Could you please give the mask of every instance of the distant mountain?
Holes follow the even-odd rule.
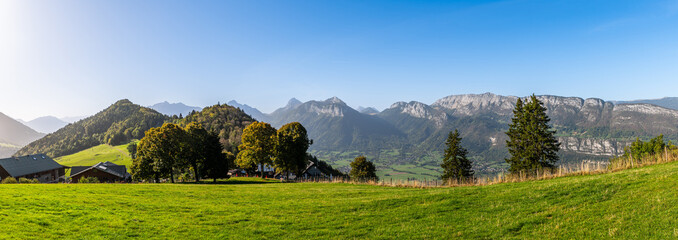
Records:
[[[148,107],[159,112],[168,116],[179,115],[185,116],[191,112],[194,111],[199,111],[203,108],[191,106],[188,106],[182,103],[170,103],[166,101],[159,103],[158,103]]]
[[[228,101],[228,105],[238,108],[239,108],[246,113],[258,121],[269,122],[270,122],[270,119],[268,115],[263,113],[257,109],[246,104],[241,104],[234,100]]]
[[[615,104],[639,104],[643,103],[647,104],[651,104],[671,109],[678,110],[678,97],[663,97],[665,98],[657,99],[646,99],[642,100],[624,101],[614,101]]]
[[[380,112],[376,109],[372,107],[367,107],[367,108],[360,106],[356,109],[356,110],[361,113],[370,115],[374,115],[379,113]]]
[[[295,98],[291,98],[286,105],[286,106],[283,107],[278,109],[268,115],[273,119],[270,120],[275,121],[276,118],[281,117],[284,113],[294,109],[302,104],[303,103]]]
[[[476,170],[482,174],[491,174],[505,170],[506,165],[503,159],[508,156],[505,146],[505,135],[517,97],[486,93],[477,94],[453,95],[442,98],[430,105],[419,102],[398,102],[375,115],[361,113],[349,107],[338,98],[301,103],[294,98],[284,107],[269,115],[272,124],[277,127],[289,122],[298,121],[305,126],[314,142],[310,150],[321,159],[342,166],[356,156],[362,154],[375,161],[384,173],[421,175],[421,171],[428,171],[426,177],[436,177],[447,134],[457,128],[463,136],[462,145],[468,148]],[[586,99],[545,95],[538,97],[545,105],[553,127],[558,131],[558,137],[561,144],[561,164],[574,164],[584,161],[602,161],[623,152],[623,148],[637,137],[648,138],[661,134],[675,142],[678,138],[678,111],[649,104],[625,104],[619,105],[594,98]],[[416,169],[408,172],[401,166]]]
[[[44,134],[38,132],[12,118],[0,113],[0,158],[9,157],[22,147],[44,136]]]
[[[137,105],[125,99],[119,101],[100,112],[92,116],[72,124],[70,124],[20,149],[15,155],[24,155],[42,153],[54,158],[74,153],[92,147],[102,144],[106,144],[117,145],[127,143],[134,139],[141,139],[146,131],[152,127],[157,127],[161,125],[170,118],[154,110]]]
[[[59,119],[61,120],[68,123],[73,123],[83,119],[87,117],[88,116],[74,116],[70,117],[63,117]]]
[[[27,122],[22,122],[27,126],[39,132],[44,133],[51,133],[69,124],[68,123],[60,119],[53,116],[43,116],[45,117],[40,117]]]
[[[398,130],[384,120],[377,117],[360,113],[346,105],[343,101],[338,98],[334,97],[323,101],[310,101],[305,103],[299,104],[298,100],[292,98],[286,107],[276,110],[272,116],[272,125],[277,128],[289,122],[299,122],[306,127],[310,137],[314,142],[310,149],[333,151],[331,150],[358,149],[367,150],[371,148],[388,146],[389,144],[397,144],[397,139],[404,139],[404,135]]]

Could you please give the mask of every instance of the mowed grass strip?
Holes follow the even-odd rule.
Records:
[[[599,175],[577,176],[530,182],[500,184],[488,186],[427,189],[383,187],[364,185],[313,183],[266,183],[259,179],[233,179],[220,184],[48,184],[0,185],[0,238],[18,239],[73,238],[102,239],[150,238],[173,239],[249,239],[253,238],[320,239],[353,238],[366,239],[444,239],[455,238],[478,239],[541,239],[545,238],[578,239],[620,238],[631,239],[670,239],[678,236],[678,163],[671,163]]]

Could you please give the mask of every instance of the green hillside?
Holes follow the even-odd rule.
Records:
[[[170,118],[155,111],[155,110],[137,105],[126,99],[117,102],[100,112],[94,115],[64,127],[44,137],[29,144],[18,151],[15,155],[19,156],[24,155],[42,153],[54,158],[76,153],[102,144],[107,144],[116,145],[128,143],[133,139],[141,139],[147,130],[153,127],[159,127]]]
[[[236,179],[220,184],[50,184],[0,185],[0,225],[4,237],[11,239],[78,238],[102,239],[151,238],[170,239],[280,238],[289,239],[394,239],[500,239],[505,238],[528,239],[558,238],[563,239],[598,239],[605,238],[640,239],[670,239],[678,237],[678,187],[678,163],[670,163],[597,175],[564,177],[556,179],[484,186],[428,189],[384,187],[365,185],[309,183],[280,183],[264,184],[258,179]]]
[[[69,155],[57,158],[54,160],[62,165],[67,166],[91,166],[100,162],[104,162],[108,161],[120,165],[124,165],[129,168],[132,164],[132,160],[127,150],[128,144],[113,146],[106,144],[103,144]]]

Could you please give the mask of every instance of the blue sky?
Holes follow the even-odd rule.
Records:
[[[23,1],[1,0],[0,5],[0,111],[13,117],[27,119],[48,115],[61,117],[93,114],[120,99],[127,98],[140,105],[150,105],[161,101],[182,102],[191,105],[204,106],[233,99],[269,112],[285,104],[289,98],[295,97],[303,101],[325,99],[336,95],[352,106],[373,106],[383,110],[395,102],[416,100],[429,104],[442,97],[454,94],[494,92],[498,94],[523,96],[533,93],[624,100],[678,96],[678,0],[648,1],[534,1],[530,0],[512,1],[209,1],[128,0],[114,1]]]

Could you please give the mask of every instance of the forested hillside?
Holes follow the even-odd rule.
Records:
[[[237,148],[240,143],[243,130],[246,126],[255,121],[252,117],[241,110],[232,106],[224,104],[219,104],[207,107],[198,112],[193,112],[177,122],[184,126],[189,123],[194,122],[200,123],[207,131],[217,133],[220,138],[220,141],[226,150],[235,153]]]
[[[68,125],[63,128],[40,139],[20,149],[15,155],[18,156],[32,154],[43,153],[54,158],[78,152],[82,150],[102,144],[120,145],[128,142],[134,139],[140,139],[148,129],[160,126],[170,118],[154,110],[134,104],[127,99],[119,101],[102,111],[92,116]]]

